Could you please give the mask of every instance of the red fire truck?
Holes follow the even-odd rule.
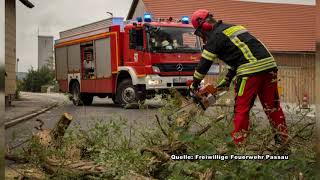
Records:
[[[114,103],[124,105],[140,101],[142,102],[147,98],[152,98],[157,93],[162,93],[171,88],[175,88],[182,91],[187,91],[186,81],[191,80],[195,68],[200,58],[200,44],[199,40],[193,33],[194,29],[189,23],[187,17],[183,17],[182,20],[178,21],[172,19],[155,21],[151,21],[151,15],[146,14],[143,18],[139,18],[135,21],[120,23],[124,21],[115,18],[83,26],[66,31],[60,33],[60,39],[56,41],[55,47],[56,78],[59,83],[60,91],[70,93],[70,99],[76,105],[92,105],[94,95],[103,98],[107,97],[112,98]]]

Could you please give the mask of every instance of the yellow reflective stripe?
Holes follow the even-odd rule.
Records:
[[[269,58],[262,59],[256,62],[248,63],[244,64],[239,66],[237,70],[237,75],[242,75],[254,73],[269,69],[276,67],[277,67],[277,65],[273,57],[267,57]]]
[[[202,57],[208,60],[211,60],[212,61],[216,59],[217,57],[217,55],[210,52],[206,50],[203,50],[202,55]]]
[[[243,77],[241,83],[238,93],[238,96],[242,96],[244,92],[245,87],[247,79],[249,78],[247,77]]]
[[[248,68],[244,68],[239,70],[238,72],[241,73],[239,72],[253,71],[257,70],[258,71],[263,68],[266,67],[272,66],[276,66],[276,63],[274,62],[270,63],[269,63],[254,67]]]
[[[212,59],[208,56],[206,54],[202,53],[202,57],[210,61],[213,61],[213,59]]]
[[[251,74],[263,71],[269,69],[271,69],[277,67],[277,65],[275,62],[271,64],[267,64],[263,66],[259,67],[259,69],[255,69],[249,70],[238,72],[237,73],[238,76],[242,75]]]
[[[242,26],[238,25],[239,26],[233,26],[224,30],[223,33],[229,37],[231,36],[238,31],[245,30],[247,29]]]
[[[274,58],[273,57],[269,57],[269,58],[262,59],[255,62],[243,64],[238,67],[238,71],[239,70],[247,68],[250,68],[262,65],[269,63],[275,62]]]
[[[237,36],[239,33],[246,32],[246,29],[242,26],[233,26],[229,28],[228,28],[223,31],[224,34],[228,36],[233,43],[241,50],[246,59],[250,62],[253,62],[258,60],[253,56],[253,55],[251,51],[247,45],[243,42],[241,42],[241,41]]]
[[[242,51],[242,52],[245,57],[249,62],[254,62],[258,60],[253,56],[253,55],[251,51],[248,46],[237,37],[236,36],[229,39]]]
[[[205,76],[205,75],[200,73],[197,71],[194,72],[194,77],[200,80],[202,80]]]

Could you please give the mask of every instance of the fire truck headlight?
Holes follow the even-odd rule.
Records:
[[[152,69],[154,73],[160,73],[160,71],[159,67],[156,66],[152,66]]]
[[[162,83],[162,80],[149,80],[148,83],[150,85],[158,85]]]

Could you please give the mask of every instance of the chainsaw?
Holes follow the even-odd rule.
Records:
[[[217,101],[220,98],[227,93],[227,90],[218,88],[211,84],[207,84],[199,88],[199,90],[194,92],[190,92],[188,97],[185,97],[188,103],[185,105],[181,107],[172,114],[167,117],[169,118],[167,119],[172,120],[172,116],[179,113],[184,111],[188,111],[189,106],[194,104],[198,107],[202,109],[204,111],[209,107],[214,105]],[[187,81],[187,86],[190,86],[192,83],[192,81]]]
[[[190,97],[194,100],[192,101],[204,110],[204,111],[209,107],[215,104],[218,99],[227,93],[227,91],[226,90],[222,90],[216,87],[211,84],[207,84],[202,87],[200,87],[198,91],[190,93]]]

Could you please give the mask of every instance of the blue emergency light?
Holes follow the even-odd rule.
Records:
[[[142,17],[138,17],[136,18],[137,22],[142,22],[143,21]]]
[[[181,22],[183,23],[181,24],[189,24],[189,17],[187,16],[182,16]]]
[[[144,13],[144,21],[147,22],[152,22],[152,15],[149,13]]]

